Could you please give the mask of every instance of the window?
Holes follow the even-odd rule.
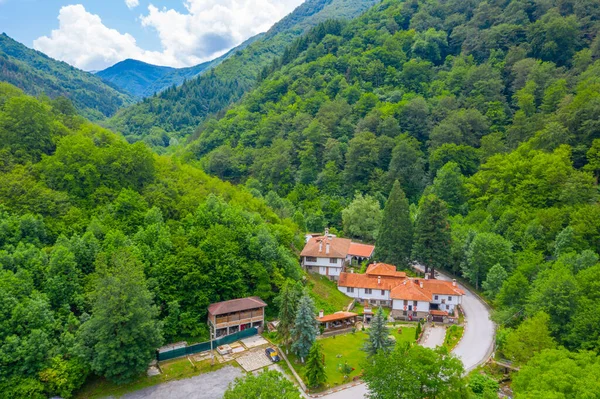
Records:
[[[381,290],[381,294],[382,296],[385,295],[385,290]]]
[[[365,288],[365,294],[372,294],[372,289],[367,288],[366,290]]]
[[[409,305],[408,308],[409,311],[412,311],[412,305]]]
[[[305,261],[310,262],[317,262],[317,258],[315,257],[305,257]]]
[[[434,298],[434,300],[438,300],[438,295],[435,295]]]
[[[354,288],[352,287],[347,287],[347,293],[352,293],[354,292]]]
[[[450,306],[448,305],[446,305],[446,309],[449,310],[450,308]]]
[[[333,264],[337,264],[338,262],[338,258],[330,258],[330,263]]]
[[[417,301],[413,301],[413,304],[416,308],[417,306]]]
[[[413,312],[413,317],[417,317],[417,312]]]
[[[452,301],[452,297],[450,296],[448,296],[448,300],[449,302]]]
[[[407,306],[408,302],[407,300],[404,300],[404,306]]]

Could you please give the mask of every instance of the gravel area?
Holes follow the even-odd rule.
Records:
[[[147,388],[122,396],[125,399],[221,399],[230,382],[234,382],[234,379],[243,375],[242,369],[236,367],[226,366],[216,371],[181,380],[166,383]]]

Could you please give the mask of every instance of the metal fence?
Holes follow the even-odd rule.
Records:
[[[207,351],[211,349],[211,345],[210,341],[208,341],[181,348],[160,352],[157,351],[157,360],[160,361],[169,360],[174,358],[181,357],[196,353]],[[234,342],[257,334],[259,330],[256,328],[250,328],[213,340],[213,348],[216,348],[221,345],[230,344]]]

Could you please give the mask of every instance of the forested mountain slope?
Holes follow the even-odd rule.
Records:
[[[353,18],[380,0],[307,0],[292,13],[277,24],[261,38],[243,50],[235,52],[231,57],[215,68],[195,79],[188,81],[180,87],[168,89],[118,113],[110,122],[110,127],[114,130],[122,133],[130,142],[142,139],[155,148],[167,147],[173,138],[180,139],[190,134],[206,116],[222,111],[240,99],[242,95],[253,87],[261,70],[275,58],[281,55],[288,44],[307,29],[329,18]]]
[[[25,398],[70,397],[90,373],[118,381],[128,380],[144,372],[157,347],[178,338],[192,337],[201,340],[207,338],[206,315],[208,303],[250,295],[258,295],[270,303],[286,277],[298,279],[301,273],[295,251],[303,242],[294,225],[277,217],[262,201],[197,169],[154,154],[142,143],[131,145],[113,133],[88,122],[78,115],[66,99],[38,100],[5,83],[0,83],[0,262],[0,397]]]
[[[498,350],[523,365],[542,349],[563,346],[570,350],[600,351],[600,309],[595,304],[598,299],[600,232],[598,193],[600,141],[600,5],[592,0],[541,1],[505,0],[398,1],[386,0],[350,23],[327,21],[296,41],[283,55],[260,75],[266,78],[236,106],[221,117],[208,120],[199,128],[187,154],[215,176],[245,185],[283,215],[291,217],[308,231],[322,231],[327,226],[342,230],[347,235],[369,240],[378,235],[380,209],[397,179],[411,204],[411,216],[416,218],[413,257],[460,274],[497,304],[496,319],[502,328],[498,337]],[[529,374],[549,372],[544,384],[519,382],[520,392],[554,393],[551,372],[533,360]],[[519,356],[526,341],[527,355]]]
[[[95,75],[112,84],[136,98],[143,98],[147,90],[153,83],[176,70],[176,68],[152,65],[141,61],[131,59],[127,59],[99,72],[95,73]]]
[[[195,66],[184,68],[176,68],[164,67],[148,64],[140,61],[128,59],[118,63],[102,71],[97,72],[96,75],[137,99],[140,99],[157,94],[168,88],[180,85],[186,81],[194,78],[206,71],[217,66],[236,52],[243,49],[253,42],[261,38],[263,34],[260,34],[247,40],[243,43],[219,57],[213,60]]]
[[[0,34],[0,80],[10,83],[20,88],[29,94],[37,96],[43,94],[53,98],[63,96],[70,99],[82,115],[93,120],[98,120],[113,115],[119,109],[133,103],[132,98],[128,95],[119,91],[92,74],[77,69],[63,62],[52,59],[40,52],[31,49],[13,40],[5,34]]]

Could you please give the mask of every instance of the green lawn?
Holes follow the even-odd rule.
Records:
[[[452,325],[447,328],[445,337],[444,344],[448,349],[449,352],[456,346],[462,337],[464,331],[464,327],[456,325]]]
[[[89,379],[75,396],[76,399],[89,399],[110,396],[119,397],[127,393],[133,392],[141,389],[169,381],[187,378],[204,373],[215,371],[227,365],[232,365],[236,367],[237,363],[233,362],[211,365],[211,361],[207,360],[200,362],[196,362],[193,367],[187,357],[160,363],[162,374],[151,377],[143,375],[131,383],[119,385],[110,382],[103,378],[98,377]]]
[[[367,338],[367,332],[357,331],[355,334],[350,333],[318,340],[321,345],[325,359],[325,367],[327,375],[327,382],[328,386],[322,387],[322,389],[339,385],[352,381],[353,377],[361,375],[361,368],[362,364],[366,358],[366,354],[362,349],[364,343]],[[390,327],[391,334],[395,336],[397,342],[415,342],[415,328],[409,327],[402,327],[402,333],[398,333],[398,328],[394,328]],[[305,367],[300,362],[294,354],[290,351],[288,358],[300,376],[305,380]],[[339,368],[346,362],[354,369],[345,379]]]
[[[350,303],[352,299],[339,291],[335,282],[331,281],[327,277],[318,274],[308,273],[307,277],[308,281],[307,285],[309,289],[317,310],[324,310],[325,314],[329,314],[344,310]]]

